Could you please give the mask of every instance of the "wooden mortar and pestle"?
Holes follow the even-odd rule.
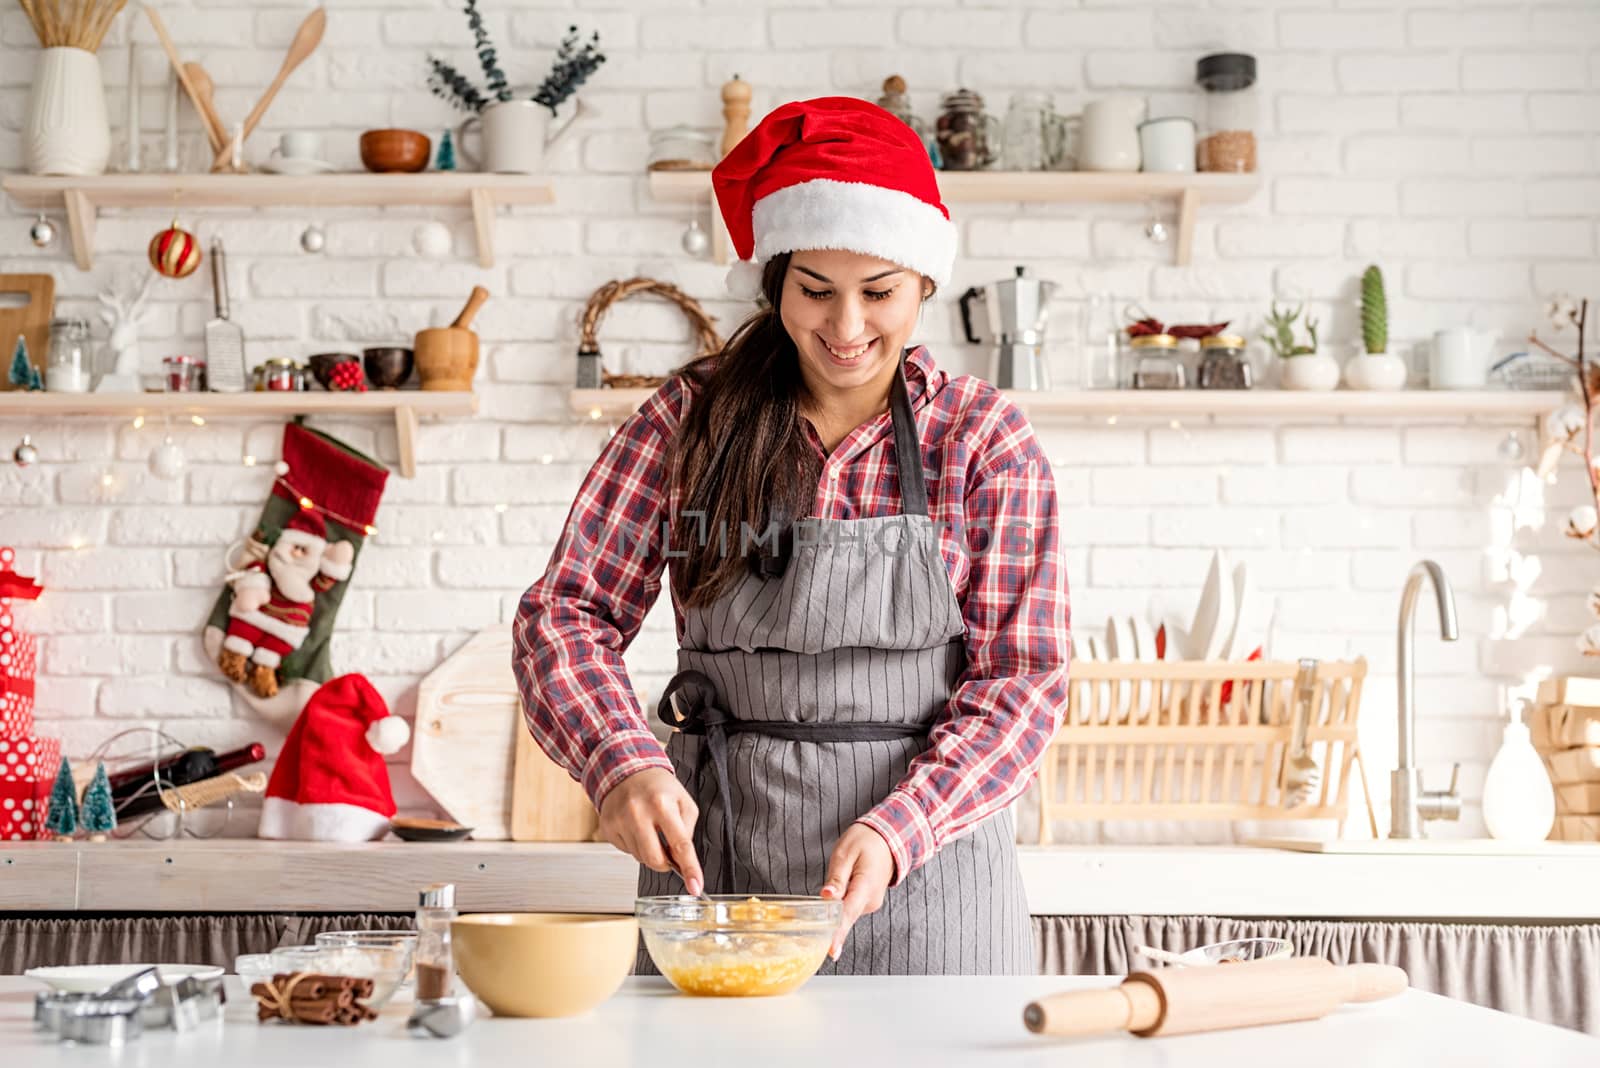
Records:
[[[423,390],[450,391],[470,391],[478,360],[479,343],[477,334],[470,328],[471,322],[490,294],[483,286],[474,286],[468,301],[462,311],[449,326],[424,328],[415,335],[414,346],[415,364]]]

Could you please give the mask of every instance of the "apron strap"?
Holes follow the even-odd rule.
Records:
[[[904,514],[928,516],[928,500],[918,434],[910,403],[904,372],[905,356],[904,351],[891,386],[890,402],[896,458]]]

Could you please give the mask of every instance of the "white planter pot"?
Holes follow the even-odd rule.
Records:
[[[1405,388],[1408,372],[1405,362],[1396,355],[1386,352],[1358,354],[1345,363],[1343,370],[1343,379],[1346,386],[1352,390],[1375,391],[1393,391]]]
[[[1340,378],[1340,367],[1332,357],[1320,353],[1280,359],[1280,384],[1283,389],[1314,391],[1328,391],[1337,388]]]
[[[23,131],[23,142],[27,169],[34,174],[65,175],[97,175],[105,172],[110,152],[111,140],[99,61],[94,53],[71,47],[46,48],[40,54]]]

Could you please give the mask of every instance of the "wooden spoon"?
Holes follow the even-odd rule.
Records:
[[[240,139],[247,138],[254,129],[289,76],[319,45],[325,31],[327,18],[325,9],[319,8],[309,14],[298,29],[279,72],[245,120]],[[231,146],[225,143],[215,156],[212,169],[215,170],[227,164]]]
[[[215,86],[211,76],[200,63],[190,61],[182,65],[197,93],[196,106],[202,113],[203,121],[209,126],[225,130],[226,126],[222,121],[215,108],[214,97]]]
[[[158,12],[148,3],[143,8],[169,60],[180,83],[200,114],[214,149],[225,152],[228,146],[228,140],[220,124],[212,125],[201,107],[199,93],[186,72],[170,36]]]

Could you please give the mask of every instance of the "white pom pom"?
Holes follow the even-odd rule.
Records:
[[[274,470],[277,475],[282,476],[287,474],[289,470],[289,465],[284,461],[281,460],[274,464]]]
[[[736,298],[753,301],[760,297],[762,292],[761,285],[763,269],[762,265],[753,261],[740,260],[734,263],[728,270],[725,282],[728,292]]]
[[[1600,525],[1600,518],[1595,507],[1591,505],[1580,505],[1573,508],[1569,514],[1565,530],[1566,536],[1585,541],[1595,533],[1597,525]]]
[[[1593,657],[1600,657],[1600,624],[1594,624],[1581,634],[1577,643],[1579,650],[1583,655]]]
[[[410,728],[400,716],[390,715],[371,723],[364,734],[368,743],[378,754],[387,755],[400,751],[410,738]]]

